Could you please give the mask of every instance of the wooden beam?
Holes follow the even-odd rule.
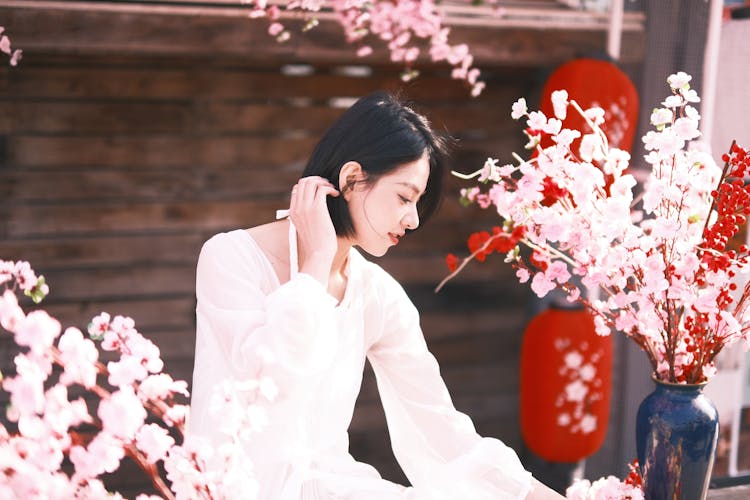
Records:
[[[6,0],[0,8],[0,21],[12,38],[14,48],[22,48],[28,58],[36,53],[69,54],[123,54],[167,56],[232,57],[269,62],[286,62],[303,61],[324,64],[382,64],[390,62],[388,52],[378,40],[371,42],[378,51],[366,58],[356,58],[354,47],[346,43],[343,32],[335,21],[325,21],[312,30],[302,34],[303,18],[286,20],[292,34],[291,40],[280,44],[267,34],[267,19],[248,19],[246,10],[189,5],[181,9],[175,5],[119,4],[112,2],[99,2]],[[606,50],[606,29],[586,29],[581,25],[569,24],[567,28],[555,28],[541,21],[534,23],[527,21],[494,26],[484,25],[477,19],[463,26],[455,22],[451,33],[452,43],[467,43],[471,47],[477,64],[487,66],[510,64],[532,66],[554,65],[581,55],[604,54]],[[645,35],[642,29],[624,30],[622,64],[638,62],[644,57]],[[426,54],[421,62],[428,63]]]

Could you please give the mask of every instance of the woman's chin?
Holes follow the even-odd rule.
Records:
[[[359,248],[369,255],[373,257],[382,257],[387,253],[390,248],[389,246],[361,246],[360,244]]]

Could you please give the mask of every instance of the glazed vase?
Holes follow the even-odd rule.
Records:
[[[637,412],[636,435],[637,454],[643,480],[645,500],[701,500],[706,498],[716,450],[719,432],[718,412],[713,404],[702,392],[706,384],[673,384],[654,379],[656,386],[654,391],[644,399]]]

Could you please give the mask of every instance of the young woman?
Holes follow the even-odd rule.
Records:
[[[515,453],[498,440],[478,436],[469,417],[456,411],[420,329],[418,313],[400,285],[380,267],[364,259],[354,246],[373,256],[381,256],[430,216],[440,199],[445,147],[424,118],[386,93],[376,93],[358,100],[327,132],[315,149],[301,178],[292,189],[288,218],[253,228],[218,234],[204,244],[197,268],[197,335],[190,432],[220,442],[221,417],[209,411],[211,390],[225,378],[252,379],[262,369],[278,385],[278,397],[266,406],[269,424],[250,438],[245,448],[253,463],[261,500],[397,500],[408,499],[453,500],[563,498],[536,481],[524,470]],[[413,486],[408,488],[382,479],[374,467],[355,461],[348,451],[348,430],[367,357],[375,372],[395,455]]]

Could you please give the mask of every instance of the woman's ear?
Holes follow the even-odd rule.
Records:
[[[360,163],[353,161],[349,161],[344,164],[340,170],[338,182],[338,187],[341,194],[348,200],[351,193],[356,183],[365,179],[365,174]]]

